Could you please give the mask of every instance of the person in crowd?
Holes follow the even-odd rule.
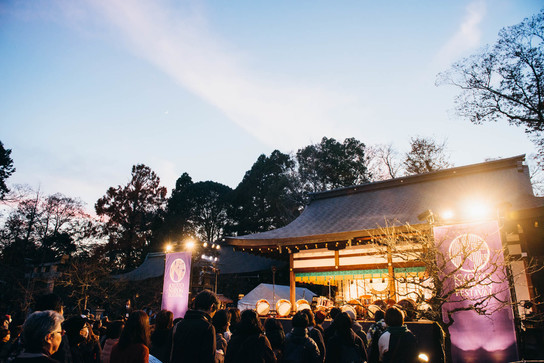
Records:
[[[414,363],[418,361],[418,357],[417,340],[413,333],[404,325],[404,315],[402,311],[396,307],[392,306],[386,310],[384,319],[388,329],[381,335],[378,342],[379,348],[380,361],[384,363]]]
[[[212,318],[219,305],[219,301],[216,295],[209,290],[203,290],[195,297],[194,304],[194,310],[188,310],[185,315],[184,319],[175,326],[174,333],[171,363],[185,362],[190,363],[194,362],[211,363],[215,362],[216,344],[215,329],[212,324]]]
[[[374,318],[375,322],[371,325],[367,333],[368,348],[367,350],[369,357],[369,363],[379,363],[379,355],[378,342],[380,337],[385,331],[387,327],[384,320],[385,314],[383,310],[379,309],[374,313]]]
[[[315,328],[316,324],[315,319],[313,312],[309,309],[304,309],[303,311],[307,316],[309,324],[307,328],[308,332],[308,336],[313,339],[319,348],[321,361],[325,361],[324,360],[326,356],[326,351],[324,339],[321,331]]]
[[[334,333],[331,338],[327,341],[326,348],[327,350],[326,363],[343,363],[345,362],[360,363],[367,361],[367,355],[365,346],[362,340],[352,329],[352,321],[350,316],[345,312],[339,312],[334,319]]]
[[[11,315],[6,314],[0,318],[0,328],[9,329],[12,319],[11,320]]]
[[[143,311],[137,310],[130,313],[118,342],[112,349],[110,360],[111,362],[120,363],[149,363],[149,348],[150,333],[149,320],[148,315]]]
[[[368,347],[366,334],[363,329],[362,327],[356,320],[357,315],[356,314],[353,310],[350,309],[346,311],[350,317],[352,321],[352,330],[360,337],[363,342],[365,346],[365,348]]]
[[[80,316],[74,316],[64,322],[63,327],[69,340],[72,358],[75,363],[100,363],[100,355],[101,351],[97,336],[93,334],[87,319]]]
[[[31,314],[26,320],[23,326],[22,338],[24,346],[24,351],[15,358],[14,363],[40,363],[44,362],[57,363],[59,362],[51,357],[58,350],[61,343],[64,332],[61,325],[63,319],[62,315],[55,311],[49,310],[37,311]]]
[[[262,325],[257,314],[254,310],[244,310],[241,315],[240,321],[233,333],[227,347],[227,352],[225,358],[225,363],[275,363],[276,359],[270,343],[264,333]]]
[[[39,311],[52,310],[58,312],[62,317],[64,314],[64,306],[61,298],[57,294],[51,293],[47,294],[38,296],[35,300],[35,305],[34,310]],[[61,344],[58,350],[53,354],[52,358],[62,363],[73,363],[73,359],[72,359],[69,340],[67,336],[63,334]]]
[[[265,334],[268,339],[270,343],[277,360],[281,361],[285,336],[283,326],[280,321],[273,317],[269,317],[265,322],[264,326]]]
[[[212,319],[212,323],[214,326],[216,333],[216,356],[215,363],[223,363],[227,348],[227,342],[223,334],[228,330],[228,328],[230,321],[230,316],[227,310],[222,309],[216,312]]]
[[[286,334],[282,362],[287,363],[322,363],[323,361],[318,346],[314,340],[308,336],[308,332],[307,327],[309,326],[308,315],[303,311],[299,311],[292,317],[292,331]]]
[[[325,332],[323,326],[323,324],[327,316],[327,314],[325,311],[321,310],[317,310],[315,314],[315,320],[316,326],[315,324],[315,329],[318,329],[321,333],[324,339],[325,339]]]
[[[108,327],[105,335],[106,339],[103,346],[100,357],[102,363],[110,363],[110,359],[113,346],[117,344],[118,342],[125,324],[123,320],[117,320],[108,324]]]
[[[241,319],[241,313],[239,309],[235,307],[231,307],[229,310],[230,317],[230,321],[229,330],[226,337],[227,341],[229,341],[231,336],[235,332],[236,328],[239,323]]]
[[[335,332],[334,323],[336,317],[340,312],[341,314],[341,309],[337,307],[334,307],[330,310],[329,315],[332,320],[331,324],[325,329],[324,330],[324,339],[325,343],[327,343],[329,339],[333,336]]]
[[[0,362],[4,362],[6,361],[10,351],[12,345],[10,339],[11,335],[10,334],[10,330],[2,326],[1,328],[0,326]]]
[[[173,312],[168,310],[160,310],[155,317],[155,327],[153,332],[151,335],[151,341],[150,354],[160,360],[161,362],[166,363],[170,361],[170,356],[172,347],[173,331]]]

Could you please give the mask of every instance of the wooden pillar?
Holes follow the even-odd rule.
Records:
[[[292,251],[289,256],[290,266],[290,300],[292,307],[292,311],[296,311],[296,286],[294,268],[294,255]]]
[[[387,250],[388,274],[388,280],[389,298],[392,299],[396,300],[395,278],[394,273],[393,260],[391,250],[391,249],[388,245]]]

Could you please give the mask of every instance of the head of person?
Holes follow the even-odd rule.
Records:
[[[109,339],[119,339],[123,330],[125,325],[124,321],[120,320],[116,320],[110,323],[109,322],[106,332],[106,337]]]
[[[229,310],[231,326],[237,325],[240,322],[241,318],[241,313],[239,309],[235,307],[230,307]]]
[[[268,317],[270,318],[267,318],[264,324],[264,328],[267,333],[270,332],[279,330],[283,331],[283,326],[279,320],[273,317]]]
[[[333,318],[333,321],[340,312],[341,314],[341,309],[337,307],[333,307],[330,311],[329,314],[332,320]]]
[[[303,311],[299,311],[293,316],[292,321],[292,327],[295,328],[307,328],[309,325],[307,314]]]
[[[385,315],[384,311],[382,309],[378,309],[378,310],[374,312],[374,318],[375,322],[377,322],[383,319],[384,319]]]
[[[70,318],[65,321],[62,328],[66,331],[66,334],[71,345],[75,345],[84,341],[88,339],[89,333],[88,328],[86,323],[87,319],[81,316],[77,315]]]
[[[216,311],[219,305],[219,301],[216,295],[212,291],[208,290],[203,290],[196,296],[194,302],[194,306],[195,310],[200,310],[206,312],[211,315]]]
[[[264,323],[265,333],[267,337],[270,342],[273,349],[281,349],[283,346],[285,338],[285,334],[283,328],[283,326],[280,321],[273,317],[268,317]]]
[[[395,327],[399,327],[403,325],[404,323],[404,314],[401,310],[396,307],[393,306],[388,308],[385,313],[385,322],[388,326]]]
[[[242,311],[240,321],[237,327],[235,334],[258,335],[264,332],[262,325],[256,311],[249,309]]]
[[[334,326],[337,333],[341,335],[346,335],[344,336],[350,335],[351,327],[353,322],[351,316],[346,312],[341,312],[336,315],[336,316],[334,320]]]
[[[309,309],[305,309],[301,311],[306,314],[306,315],[308,319],[308,326],[312,326],[312,327],[316,325],[316,323],[313,312]]]
[[[315,314],[315,320],[316,324],[323,324],[327,316],[327,314],[326,312],[322,310],[318,310]]]
[[[227,310],[222,309],[217,311],[214,315],[212,319],[212,323],[215,327],[216,333],[223,333],[227,331],[230,321],[230,316]]]
[[[64,332],[61,325],[63,318],[58,312],[51,310],[47,310],[43,311],[37,311],[31,314],[24,323],[23,327],[22,338],[25,350],[30,353],[44,353],[50,355],[54,354],[58,349],[61,343]]]
[[[34,310],[39,311],[52,310],[57,312],[62,315],[64,314],[64,311],[62,299],[57,294],[51,293],[50,294],[40,295],[35,300],[35,306]]]
[[[149,347],[150,343],[150,334],[149,317],[144,311],[138,310],[131,313],[126,321],[125,326],[123,330],[119,339],[119,346],[121,349],[125,349],[132,344],[143,344]]]
[[[160,310],[162,311],[158,312],[155,318],[155,331],[157,331],[170,330],[173,326],[173,312],[168,310]]]

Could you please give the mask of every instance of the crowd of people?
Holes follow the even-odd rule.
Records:
[[[255,310],[220,309],[219,301],[213,292],[205,289],[195,297],[192,308],[181,318],[174,319],[172,311],[163,310],[151,316],[143,310],[132,311],[126,318],[110,321],[106,319],[95,319],[91,316],[77,315],[64,320],[62,300],[55,294],[44,295],[36,300],[34,312],[28,316],[21,327],[13,326],[10,316],[3,317],[0,328],[1,345],[0,350],[0,362],[31,363],[38,362],[97,363],[161,363],[193,362],[220,363],[360,363],[418,362],[417,340],[413,333],[404,325],[404,315],[401,309],[393,307],[375,312],[375,321],[366,332],[349,313],[335,307],[327,313],[321,309],[313,313],[310,309],[299,311],[291,318],[291,328],[286,332],[280,320],[270,316],[263,323]],[[325,329],[322,325],[328,317],[332,320]]]

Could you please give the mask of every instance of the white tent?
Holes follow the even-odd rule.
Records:
[[[244,297],[238,301],[238,309],[241,311],[248,309],[256,309],[256,303],[261,299],[265,299],[270,303],[271,307],[279,300],[282,299],[290,300],[290,287],[283,285],[276,285],[261,283]],[[312,298],[317,295],[305,288],[297,287],[296,290],[296,300],[304,299],[311,303]]]

